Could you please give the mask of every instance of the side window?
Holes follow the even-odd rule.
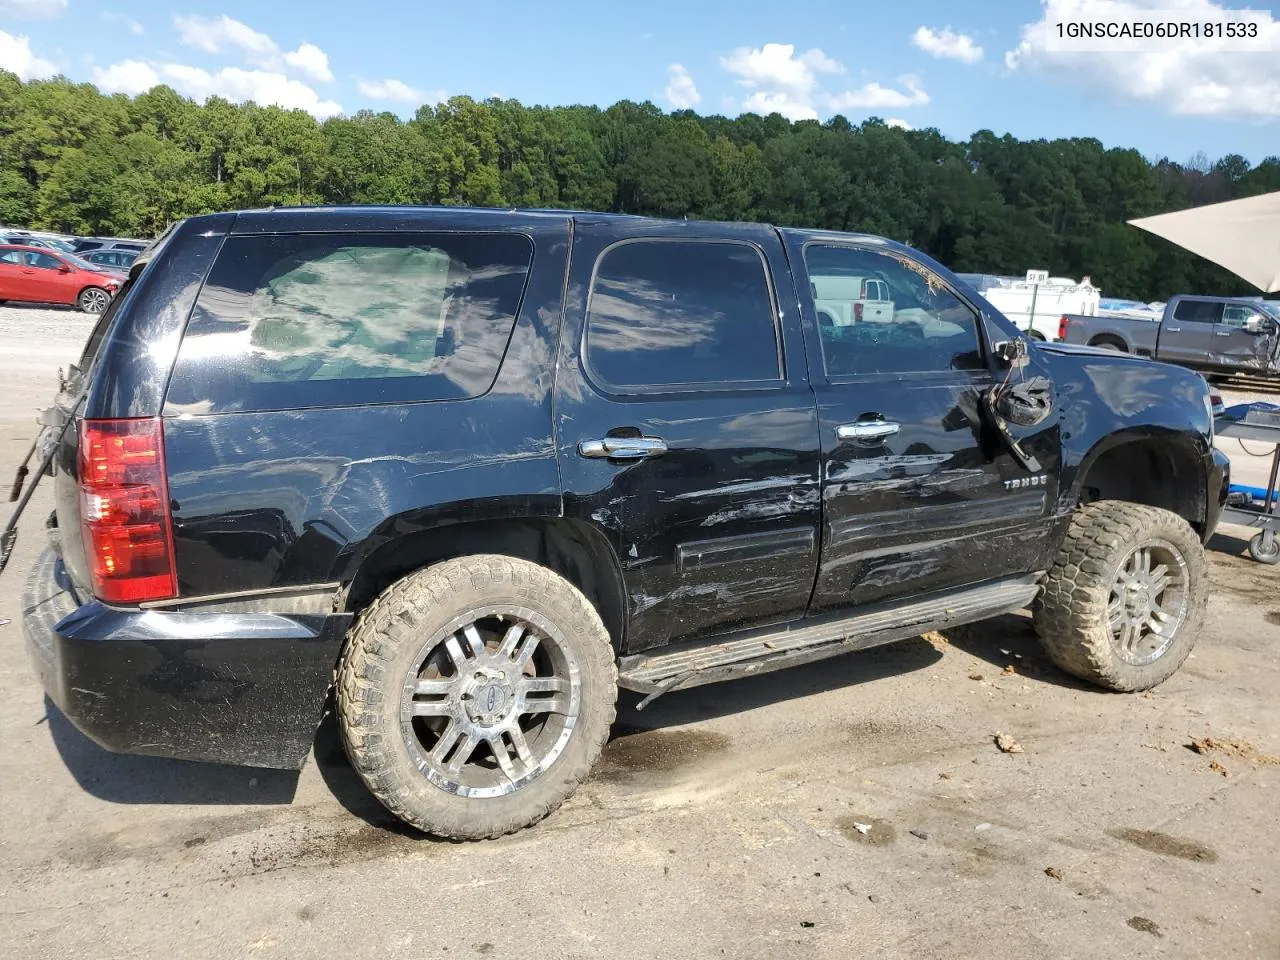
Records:
[[[901,255],[852,246],[812,244],[805,247],[804,259],[820,331],[825,372],[830,376],[982,369],[977,313],[944,286],[939,278],[923,266]]]
[[[516,319],[532,257],[532,241],[518,234],[302,234],[228,237],[198,298],[182,342],[166,403],[207,412],[471,398],[485,393],[494,381]]]
[[[1181,300],[1175,310],[1174,319],[1181,322],[1216,324],[1222,315],[1222,304],[1210,301],[1190,300]]]
[[[738,241],[628,240],[609,248],[598,261],[588,301],[584,357],[591,374],[606,385],[624,392],[709,384],[777,383],[782,377],[776,313],[764,258],[755,247]]]
[[[1243,328],[1248,318],[1259,311],[1236,305],[1226,305],[1223,312],[1222,323],[1226,325],[1238,328]]]
[[[22,261],[21,252],[16,250],[7,250],[0,253],[0,262],[16,265],[20,265]]]

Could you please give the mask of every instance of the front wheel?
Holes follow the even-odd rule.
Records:
[[[110,301],[110,296],[105,290],[95,287],[88,287],[78,295],[76,303],[78,309],[89,314],[101,314],[107,307]]]
[[[1113,690],[1136,691],[1156,686],[1173,674],[1190,654],[1204,621],[1208,592],[1207,566],[1201,541],[1185,520],[1169,511],[1122,501],[1099,501],[1076,509],[1055,563],[1045,577],[1043,591],[1034,608],[1034,623],[1044,648],[1056,665],[1074,676]]]
[[[374,795],[396,816],[424,832],[454,839],[487,839],[527,827],[557,808],[588,775],[608,738],[617,700],[616,666],[607,631],[594,607],[571,583],[536,563],[501,556],[479,555],[450,560],[409,575],[379,596],[353,627],[337,675],[337,707],[342,738],[352,764]]]

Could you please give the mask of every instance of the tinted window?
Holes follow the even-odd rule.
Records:
[[[228,237],[197,301],[181,345],[167,400],[172,405],[197,405],[200,412],[467,398],[483,394],[494,380],[512,330],[529,269],[533,246],[527,237],[509,234],[310,235]]]
[[[610,386],[626,389],[768,381],[777,382],[781,377],[775,312],[764,261],[758,249],[748,244],[722,241],[677,241],[647,240],[625,242],[607,250],[598,262],[589,300],[586,339],[586,360],[594,376]]]
[[[978,369],[982,367],[977,314],[928,269],[904,256],[855,247],[812,244],[805,248],[805,262],[815,311],[819,324],[825,369],[830,376]]]
[[[1210,301],[1188,300],[1181,300],[1175,309],[1174,318],[1179,321],[1198,323],[1217,323],[1222,313],[1222,304]]]
[[[22,263],[21,251],[7,250],[0,253],[0,262],[3,262],[17,265]]]

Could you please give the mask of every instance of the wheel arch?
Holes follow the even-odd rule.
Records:
[[[1180,515],[1203,537],[1207,507],[1207,481],[1201,452],[1194,438],[1186,434],[1171,430],[1154,433],[1149,429],[1136,429],[1103,437],[1092,447],[1081,461],[1072,492],[1073,506],[1101,500],[1120,500],[1164,509]]]
[[[552,570],[581,590],[600,615],[616,649],[621,649],[626,632],[626,595],[621,563],[605,537],[590,525],[562,517],[525,517],[474,521],[418,529],[381,544],[361,560],[344,587],[341,602],[345,611],[357,613],[390,585],[413,571],[453,558],[477,554],[495,554],[528,560]]]
[[[1122,352],[1129,353],[1130,351],[1128,344],[1120,337],[1114,334],[1104,333],[1093,336],[1088,342],[1088,346],[1098,347],[1113,346],[1117,348]]]

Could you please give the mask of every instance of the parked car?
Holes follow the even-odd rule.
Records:
[[[135,252],[141,252],[147,245],[147,241],[131,240],[121,240],[114,238],[81,238],[74,243],[74,252],[79,253],[97,249],[114,249],[129,250]]]
[[[1059,338],[1065,342],[1105,348],[1176,364],[1212,374],[1249,373],[1280,376],[1280,304],[1260,300],[1177,295],[1166,304],[1159,322],[1115,316],[1088,317],[1065,314],[1060,320]]]
[[[72,305],[87,313],[102,313],[125,280],[125,275],[115,270],[87,262],[75,256],[45,248],[0,244],[0,302],[13,301]]]
[[[456,838],[493,837],[533,823],[557,807],[589,773],[609,735],[618,687],[656,696],[873,646],[1031,606],[1047,653],[1065,671],[1112,690],[1144,690],[1168,678],[1188,656],[1203,622],[1209,582],[1201,543],[1214,532],[1226,494],[1229,462],[1213,448],[1209,390],[1196,373],[1060,344],[1033,343],[931,258],[888,240],[821,231],[564,212],[397,208],[316,208],[193,216],[149,249],[99,324],[46,419],[57,514],[24,598],[24,633],[47,694],[83,732],[113,751],[290,768],[303,763],[331,689],[347,754],[368,787],[396,816],[425,831]],[[893,322],[819,323],[813,278],[854,275],[884,284]]]
[[[82,260],[101,266],[119,269],[126,272],[138,256],[138,252],[132,250],[103,248],[86,251],[79,255]]]

